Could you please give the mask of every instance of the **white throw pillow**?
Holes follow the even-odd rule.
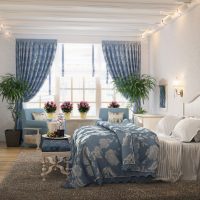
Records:
[[[171,134],[173,130],[176,125],[182,118],[177,116],[169,116],[171,115],[163,117],[159,122],[158,122],[156,130],[157,133],[161,133],[165,135],[169,135],[167,136],[171,135]]]
[[[42,121],[46,121],[47,119],[46,113],[44,112],[39,112],[41,113],[37,112],[33,112],[32,115],[34,120]]]
[[[108,121],[112,123],[121,123],[123,121],[123,117],[124,113],[122,112],[117,113],[109,112],[108,113]]]
[[[186,118],[177,123],[177,124],[174,129],[172,133],[172,137],[173,136],[179,140],[183,142],[191,142],[192,140],[197,134],[200,129],[200,119],[190,118]]]

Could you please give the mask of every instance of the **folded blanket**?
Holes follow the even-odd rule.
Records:
[[[103,121],[99,121],[98,120],[97,125],[105,128],[116,133],[117,136],[121,145],[122,161],[122,169],[124,170],[148,172],[151,170],[151,171],[155,171],[157,167],[157,161],[159,149],[159,143],[156,134],[149,130],[141,127],[138,127],[128,121],[125,121],[122,123],[115,124]],[[156,163],[154,167],[152,168],[151,162],[152,164],[152,162]]]

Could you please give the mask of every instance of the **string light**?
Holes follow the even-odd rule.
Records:
[[[6,38],[10,38],[12,34],[11,33],[11,32],[6,29],[6,27],[2,22],[0,25],[0,34],[3,34]]]
[[[168,15],[162,19],[160,24],[157,25],[157,28],[154,28],[150,30],[152,31],[147,30],[143,33],[142,34],[142,38],[144,38],[155,32],[159,30],[163,27],[171,22],[182,15],[185,12],[199,4],[200,4],[200,0],[193,0],[193,1],[189,3],[185,3],[178,8],[175,13]]]
[[[11,37],[11,32],[7,31],[4,32],[6,33],[4,33],[6,38],[7,38]]]

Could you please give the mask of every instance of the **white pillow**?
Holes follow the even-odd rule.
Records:
[[[157,133],[161,133],[165,135],[169,135],[167,136],[171,135],[171,134],[173,130],[176,125],[182,118],[177,116],[166,116],[164,117],[158,122],[156,130]]]
[[[172,137],[173,136],[179,140],[183,142],[191,142],[191,141],[197,134],[200,129],[200,119],[190,118],[186,118],[178,122],[178,123],[175,127],[172,133]]]
[[[32,115],[34,120],[42,121],[46,121],[47,119],[46,113],[44,112],[33,112]]]
[[[117,113],[109,112],[108,113],[108,121],[112,123],[121,123],[123,121],[123,117],[124,113],[122,112]]]

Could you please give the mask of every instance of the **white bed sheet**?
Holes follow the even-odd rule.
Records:
[[[200,180],[200,143],[183,143],[172,137],[157,133],[160,145],[159,161],[157,174],[157,178],[158,180],[169,181],[174,182],[180,180]]]

